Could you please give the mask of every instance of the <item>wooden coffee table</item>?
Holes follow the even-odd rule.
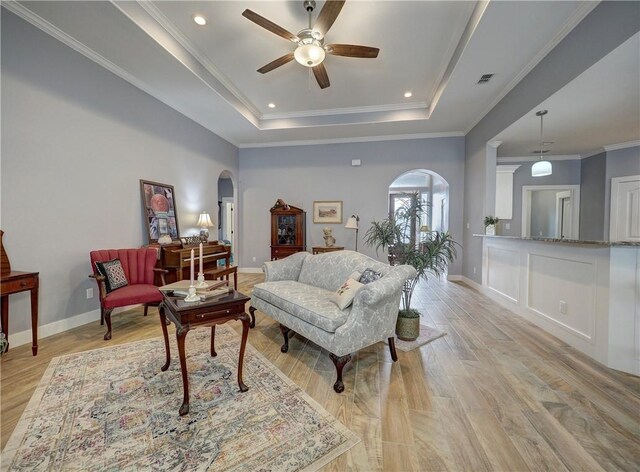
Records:
[[[185,353],[185,343],[186,335],[190,329],[198,327],[211,327],[211,357],[217,356],[214,346],[215,340],[215,325],[225,323],[231,320],[238,320],[242,322],[243,328],[239,354],[237,380],[241,392],[245,392],[249,389],[243,382],[242,375],[244,354],[249,330],[250,318],[245,311],[245,304],[251,299],[241,293],[234,290],[227,294],[211,298],[201,302],[188,303],[182,298],[173,297],[165,294],[164,299],[159,308],[160,319],[165,343],[166,357],[166,362],[161,370],[166,371],[170,364],[170,351],[166,321],[168,319],[176,325],[176,334],[183,384],[183,403],[179,410],[181,416],[189,413],[189,388],[187,367]]]

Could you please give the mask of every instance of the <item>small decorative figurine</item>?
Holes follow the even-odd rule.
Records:
[[[336,241],[332,234],[332,228],[326,226],[323,230],[324,235],[323,236],[324,242],[325,240],[325,246],[328,247],[333,247]]]
[[[290,206],[283,201],[285,200],[279,199],[278,198],[275,204],[272,208],[283,207],[284,210],[289,210],[290,208]]]

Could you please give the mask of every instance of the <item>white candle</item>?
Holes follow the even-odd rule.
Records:
[[[191,249],[191,256],[190,263],[191,261],[190,268],[190,285],[193,286],[194,284],[194,259],[195,255],[194,253],[194,249]]]
[[[203,274],[203,243],[200,243],[199,248],[199,274]]]

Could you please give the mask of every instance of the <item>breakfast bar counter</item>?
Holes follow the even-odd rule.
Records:
[[[640,243],[631,242],[588,241],[504,236],[473,235],[483,238],[482,292],[577,349],[609,367],[640,376]]]

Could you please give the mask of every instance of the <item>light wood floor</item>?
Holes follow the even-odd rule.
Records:
[[[332,389],[336,371],[324,351],[297,336],[291,341],[288,354],[280,353],[281,336],[276,323],[258,312],[256,329],[250,331],[249,342],[332,414],[362,438],[362,442],[324,468],[328,470],[396,471],[425,470],[479,471],[486,470],[516,471],[537,470],[640,470],[640,379],[607,369],[462,284],[431,281],[416,292],[415,304],[424,314],[427,322],[449,334],[408,354],[398,351],[399,361],[392,363],[386,346],[380,343],[358,353],[345,371],[345,393],[338,395]],[[39,355],[33,359],[29,345],[14,348],[2,358],[1,386],[2,444],[3,448],[52,357],[162,335],[155,308],[146,319],[138,309],[114,317],[113,339],[108,343],[102,340],[105,329],[96,322],[40,341]],[[240,274],[240,291],[249,294],[254,284],[262,280],[262,275]]]

